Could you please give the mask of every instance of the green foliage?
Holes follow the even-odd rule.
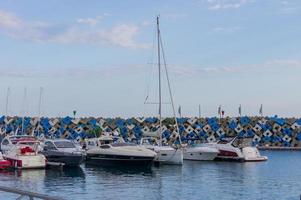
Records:
[[[99,137],[101,135],[102,131],[100,128],[101,127],[96,127],[96,128],[89,130],[88,133],[89,137]]]
[[[175,119],[173,118],[165,118],[162,122],[163,125],[167,125],[166,126],[175,124]]]

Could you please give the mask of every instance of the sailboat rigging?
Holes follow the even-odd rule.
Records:
[[[149,144],[148,141],[149,138],[142,138],[141,141],[141,145],[143,145],[147,147],[148,148],[152,149],[157,153],[157,157],[156,159],[159,163],[166,164],[183,164],[183,153],[181,148],[175,148],[168,146],[164,146],[163,144],[162,131],[163,133],[162,124],[162,103],[163,105],[162,98],[162,76],[161,72],[162,68],[161,59],[162,58],[165,71],[165,75],[167,80],[168,85],[169,95],[173,111],[176,127],[177,137],[181,143],[179,132],[174,106],[173,99],[170,82],[164,53],[163,46],[160,29],[159,17],[158,15],[156,19],[157,29],[157,52],[158,58],[157,56],[158,62],[158,88],[159,90],[158,101],[159,107],[158,105],[159,125],[159,144],[157,145],[153,144]],[[147,100],[148,96],[146,99]]]

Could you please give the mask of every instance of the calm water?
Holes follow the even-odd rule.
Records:
[[[269,199],[273,200],[280,199],[300,199],[301,189],[301,152],[262,151],[261,153],[269,157],[268,162],[256,163],[209,162],[185,161],[183,166],[165,166],[158,168],[154,168],[148,171],[132,171],[117,169],[111,169],[91,167],[83,165],[79,168],[66,170],[50,169],[52,170],[34,170],[18,172],[0,172],[0,185],[10,186],[61,197],[74,200],[81,199],[192,199]],[[0,199],[13,199],[14,196],[6,193],[0,192]]]

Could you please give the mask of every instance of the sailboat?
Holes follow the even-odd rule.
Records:
[[[157,162],[160,164],[171,164],[182,165],[183,163],[183,152],[181,148],[179,146],[179,148],[168,146],[164,146],[162,140],[162,102],[161,71],[161,50],[162,52],[162,56],[163,58],[166,77],[168,84],[169,94],[170,98],[176,125],[177,132],[179,133],[176,116],[175,117],[175,112],[172,94],[169,80],[168,73],[165,60],[161,37],[159,22],[159,17],[158,15],[156,19],[157,23],[157,43],[158,50],[157,48],[158,57],[159,87],[159,124],[160,122],[159,131],[159,137],[160,139],[158,144],[154,143],[150,143],[148,142],[152,139],[150,137],[142,138],[140,142],[140,145],[142,145],[149,149],[150,149],[156,152],[157,154],[156,159],[155,157],[155,162]],[[180,136],[178,135],[179,136],[179,140],[180,140]]]

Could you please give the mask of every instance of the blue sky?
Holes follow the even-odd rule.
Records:
[[[11,89],[9,97],[9,115],[22,115],[24,110],[27,115],[37,115],[40,86],[44,88],[42,107],[42,114],[48,116],[60,116],[71,115],[73,110],[77,110],[78,116],[100,116],[111,117],[120,116],[124,117],[148,115],[156,115],[158,108],[154,105],[144,105],[144,101],[149,89],[151,98],[156,100],[156,70],[152,63],[156,62],[154,54],[156,48],[153,44],[155,37],[155,16],[160,14],[162,36],[176,104],[182,106],[182,115],[187,116],[198,116],[198,107],[200,103],[203,116],[216,116],[218,104],[222,106],[228,116],[238,116],[238,105],[242,104],[242,115],[257,115],[261,103],[264,105],[264,115],[300,116],[301,110],[299,84],[301,80],[301,0],[201,0],[179,1],[175,0],[155,1],[103,1],[95,0],[85,1],[55,0],[42,2],[37,0],[17,1],[1,0],[0,5],[0,103],[0,109],[4,114],[7,87]],[[164,106],[164,116],[172,115],[170,106]],[[23,100],[24,87],[27,87],[27,99]],[[166,88],[163,90],[165,100],[168,98]]]

